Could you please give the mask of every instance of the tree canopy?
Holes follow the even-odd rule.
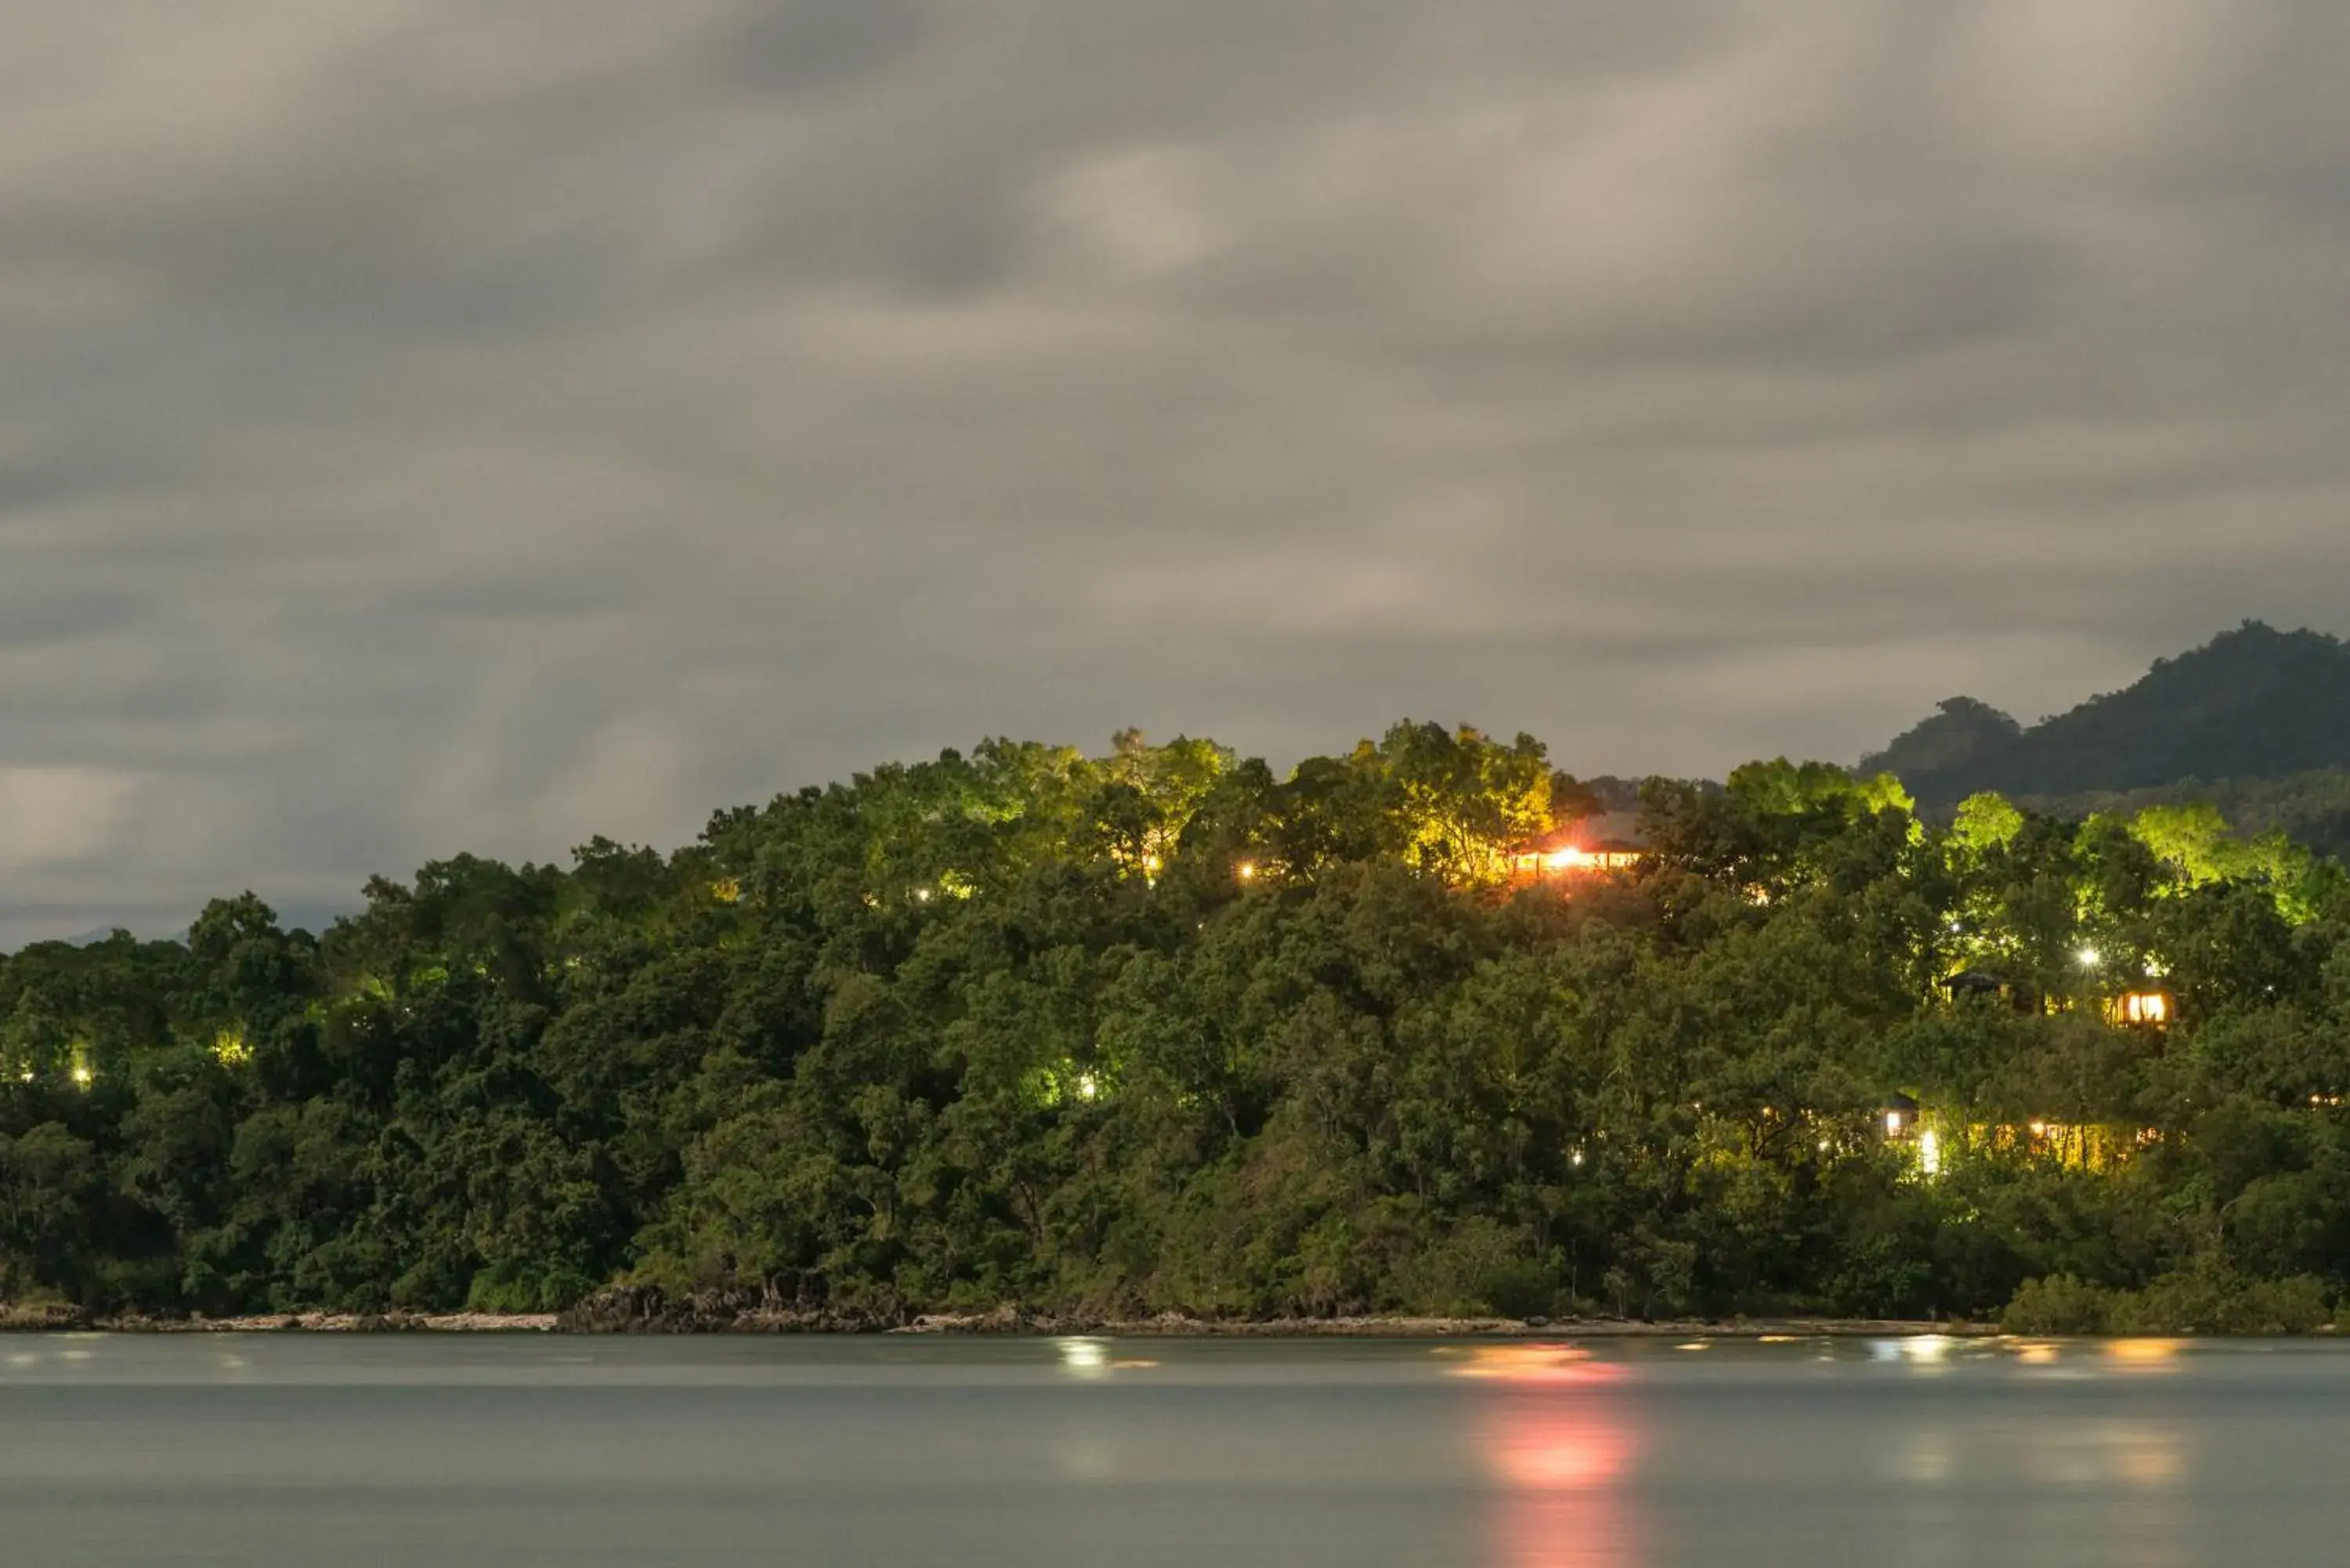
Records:
[[[609,1282],[736,1286],[893,1314],[1017,1303],[1042,1309],[1259,1316],[1354,1312],[1971,1314],[2102,1314],[2271,1287],[2315,1312],[2350,1289],[2350,897],[2338,865],[2189,809],[2054,819],[1984,795],[1937,827],[1894,782],[1779,760],[1740,769],[1723,789],[1652,779],[1640,790],[1648,851],[1638,870],[1513,888],[1509,857],[1623,798],[1557,774],[1538,742],[1412,722],[1284,774],[1205,742],[1120,736],[1106,756],[1003,740],[716,815],[697,842],[668,854],[597,839],[557,867],[457,857],[366,886],[364,910],[317,936],[286,929],[251,894],[213,903],[182,941],[36,945],[0,961],[0,1293],[158,1312],[563,1307]]]

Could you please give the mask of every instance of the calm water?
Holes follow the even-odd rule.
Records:
[[[2350,1346],[1984,1345],[1929,1342],[1463,1349],[1421,1344],[332,1337],[121,1338],[92,1335],[0,1338],[0,1563],[52,1565],[665,1564],[1177,1565],[1245,1564],[1526,1568],[2022,1565],[2324,1564],[2350,1559]]]

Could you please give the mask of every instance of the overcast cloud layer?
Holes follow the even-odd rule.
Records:
[[[1575,772],[1716,772],[1757,753],[1855,757],[1960,690],[2035,718],[2249,616],[2350,631],[2350,7],[2338,3],[1712,4],[1404,0],[14,0],[0,16],[0,941],[116,922],[165,929],[210,895],[250,886],[297,911],[350,902],[362,876],[459,849],[546,858],[594,834],[672,845],[719,806],[997,732],[1100,745],[1116,726],[1208,734],[1284,762],[1416,715],[1536,732]]]

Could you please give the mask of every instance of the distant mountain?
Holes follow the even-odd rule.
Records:
[[[1886,751],[1862,759],[1862,772],[1893,772],[1902,777],[1914,793],[1932,787],[1927,781],[1978,774],[2010,756],[2026,732],[2012,717],[1971,697],[1960,696],[1943,700],[1936,713],[1897,739]]]
[[[1939,711],[1861,763],[1862,770],[1894,772],[1925,806],[1944,806],[1982,789],[2033,798],[2158,790],[2192,781],[2270,781],[2350,767],[2350,644],[2314,631],[2282,632],[2252,621],[2189,653],[2157,662],[2138,682],[2029,727],[1972,698],[1950,698]]]

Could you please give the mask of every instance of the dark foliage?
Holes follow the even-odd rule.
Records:
[[[1281,778],[1201,742],[1122,741],[1108,758],[1001,742],[717,815],[700,842],[668,857],[597,841],[566,870],[459,857],[368,887],[366,911],[313,940],[248,896],[213,904],[183,942],[37,946],[0,963],[0,1295],[157,1311],[559,1307],[613,1280],[820,1307],[848,1321],[954,1306],[1255,1315],[1365,1311],[1989,1313],[2043,1276],[2023,1315],[2127,1317],[2142,1290],[2202,1302],[2182,1281],[2276,1282],[2296,1313],[2350,1282],[2350,959],[2339,871],[2271,840],[2242,844],[2192,811],[2066,825],[1978,800],[1948,830],[1921,826],[1897,788],[1820,765],[1755,764],[1717,789],[1652,782],[1644,792],[1652,857],[1638,873],[1513,890],[1505,851],[1622,798],[1553,774],[1538,745],[1414,724]],[[2162,971],[2178,1018],[2167,1033],[2107,1024],[2103,1004]],[[1916,1099],[1923,1120],[1886,1136],[1895,1095]],[[1998,976],[1990,992],[1951,994],[1957,971]]]

